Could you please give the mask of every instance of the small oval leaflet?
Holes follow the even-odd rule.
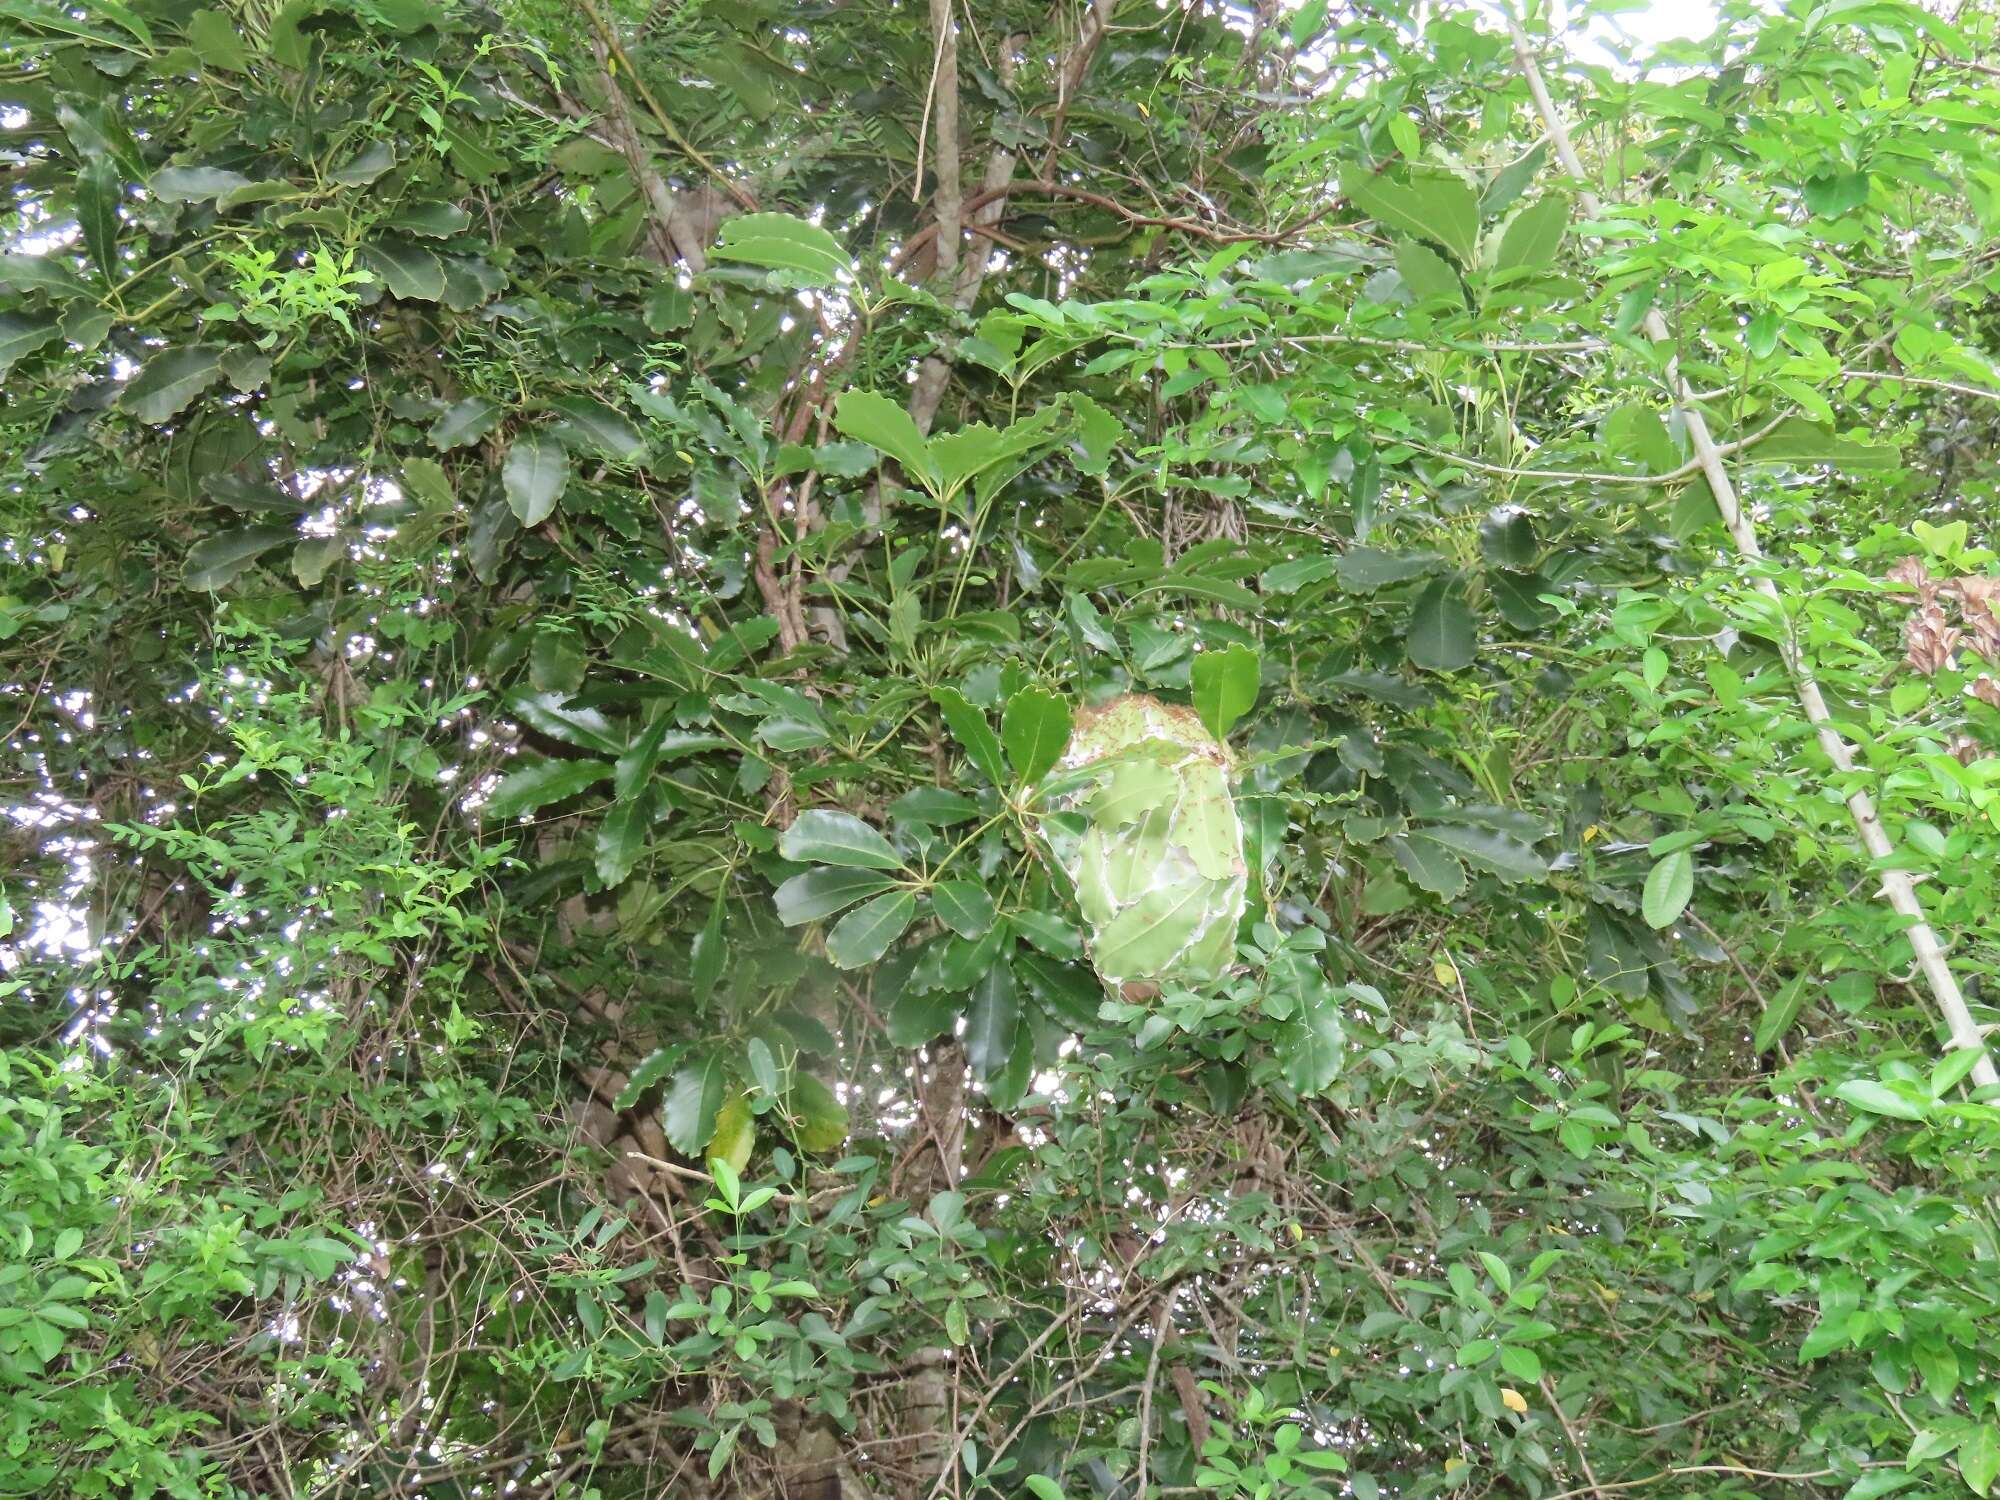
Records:
[[[1204,986],[1220,981],[1234,957],[1236,928],[1244,912],[1247,875],[1241,824],[1231,791],[1232,763],[1227,748],[1210,734],[1193,710],[1130,694],[1095,710],[1079,710],[1069,747],[1045,785],[1041,832],[1053,856],[1074,886],[1080,910],[1091,928],[1090,957],[1099,977],[1113,986],[1137,980]]]

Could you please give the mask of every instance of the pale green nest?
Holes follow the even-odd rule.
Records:
[[[1078,714],[1068,751],[1047,785],[1042,830],[1056,861],[1073,882],[1079,907],[1091,928],[1090,954],[1098,975],[1113,986],[1137,980],[1203,986],[1222,979],[1234,957],[1235,933],[1244,910],[1247,876],[1241,824],[1232,798],[1230,752],[1206,730],[1193,710],[1134,694]]]

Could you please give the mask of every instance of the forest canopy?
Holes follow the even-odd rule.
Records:
[[[1680,41],[1644,5],[1183,0],[679,0],[0,0],[0,670],[7,857],[0,871],[0,1496],[1093,1500],[1990,1496],[2000,1480],[2000,1082],[1984,1048],[2000,987],[2000,23],[1992,0],[1723,0]]]

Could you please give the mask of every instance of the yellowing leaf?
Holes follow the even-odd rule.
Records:
[[[1501,1387],[1499,1392],[1503,1405],[1508,1409],[1518,1414],[1526,1414],[1529,1409],[1528,1401],[1516,1390],[1506,1387]]]

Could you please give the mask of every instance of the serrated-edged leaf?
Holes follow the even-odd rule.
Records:
[[[1437,579],[1426,587],[1413,606],[1406,632],[1406,645],[1410,660],[1422,669],[1443,672],[1460,670],[1471,664],[1477,654],[1473,617],[1450,579]]]
[[[403,206],[395,214],[383,222],[385,227],[431,238],[447,238],[465,230],[471,222],[471,213],[456,204],[435,200]]]
[[[182,584],[191,589],[211,591],[224,587],[266,552],[283,543],[297,540],[296,528],[280,525],[263,525],[238,529],[205,537],[189,550],[184,567]]]
[[[1466,863],[1489,872],[1509,882],[1539,879],[1547,873],[1548,862],[1523,840],[1494,829],[1453,824],[1431,823],[1422,828],[1421,838],[1446,848]]]
[[[609,777],[613,768],[605,761],[545,759],[521,768],[504,777],[496,786],[481,810],[485,817],[498,821],[509,820],[580,793]]]
[[[154,356],[120,394],[119,405],[145,423],[162,423],[179,414],[188,404],[222,378],[221,350],[214,346],[196,345],[162,352]],[[4,362],[4,352],[0,352],[0,362]]]
[[[405,493],[430,505],[441,507],[451,506],[455,499],[455,494],[449,477],[440,463],[427,457],[406,457],[402,463],[402,487]]]
[[[674,1045],[653,1049],[633,1069],[625,1085],[614,1100],[614,1108],[623,1111],[635,1105],[647,1090],[669,1075],[686,1051],[685,1045]]]
[[[996,785],[1004,785],[1006,778],[1002,747],[984,712],[971,703],[955,688],[933,689],[932,698],[972,764]]]
[[[1692,896],[1694,885],[1694,868],[1692,851],[1680,849],[1666,855],[1655,863],[1644,884],[1641,911],[1647,923],[1656,930],[1672,926],[1680,917]]]
[[[993,925],[995,910],[992,898],[983,886],[971,880],[941,882],[932,888],[931,895],[934,909],[940,921],[953,931],[966,938],[976,938],[985,934]]]
[[[67,300],[94,295],[89,286],[63,259],[54,254],[0,253],[0,292],[21,294],[35,292],[57,300]]]
[[[841,969],[856,969],[877,961],[907,929],[915,915],[917,903],[915,894],[907,890],[896,890],[878,897],[850,912],[835,925],[827,937],[826,953],[830,962]]]
[[[1040,780],[1060,759],[1069,741],[1072,721],[1071,707],[1062,699],[1041,689],[1027,688],[1012,695],[1003,713],[1002,744],[1009,763],[1020,781],[1031,784]]]
[[[1075,960],[1083,955],[1082,935],[1070,923],[1049,912],[1025,910],[1008,914],[1007,924],[1016,934],[1044,954],[1063,960]]]
[[[118,264],[117,248],[122,224],[119,208],[125,189],[125,178],[116,163],[106,157],[86,164],[77,176],[75,193],[78,218],[86,249],[107,281],[116,279]]]
[[[632,796],[659,765],[688,755],[731,748],[731,740],[712,733],[676,729],[663,717],[650,723],[619,757],[616,763],[614,784],[618,797]]]
[[[646,844],[651,823],[652,798],[643,796],[614,803],[599,823],[594,850],[595,868],[599,878],[607,888],[619,886],[629,876]]]
[[[845,436],[864,443],[894,458],[910,478],[932,489],[939,483],[936,467],[922,432],[900,404],[874,392],[851,390],[841,395],[835,407],[835,427]]]
[[[502,410],[498,405],[484,397],[472,396],[461,399],[445,410],[433,423],[427,433],[427,441],[438,450],[449,450],[478,441],[494,429],[500,421]]]
[[[1441,845],[1423,835],[1395,835],[1388,840],[1392,856],[1410,879],[1421,888],[1446,900],[1454,899],[1463,891],[1466,882],[1463,868],[1452,854]]]
[[[780,921],[787,926],[796,926],[832,915],[863,899],[891,888],[895,882],[874,870],[849,868],[819,867],[790,878],[778,887],[775,900]]]
[[[662,1122],[667,1139],[676,1151],[691,1158],[697,1157],[714,1135],[716,1117],[721,1105],[725,1088],[725,1077],[720,1057],[712,1055],[690,1062],[675,1073],[662,1107]]]
[[[571,461],[564,449],[552,440],[530,434],[517,437],[510,446],[502,472],[502,483],[509,505],[522,526],[532,527],[541,523],[553,512],[569,482]]]
[[[536,731],[559,741],[615,756],[626,749],[625,741],[604,714],[594,708],[571,708],[567,706],[568,693],[560,690],[546,691],[515,689],[504,700],[509,712]],[[632,796],[639,788],[634,786],[620,786],[617,794],[621,799]]]
[[[1220,651],[1203,652],[1194,658],[1190,671],[1192,703],[1205,728],[1219,740],[1225,739],[1231,728],[1254,704],[1260,689],[1261,669],[1257,652],[1238,643]]]
[[[1445,259],[1418,240],[1401,240],[1395,250],[1396,267],[1414,300],[1420,304],[1434,300],[1443,300],[1455,305],[1463,305],[1463,289],[1457,274]]]
[[[710,254],[716,258],[788,272],[802,285],[825,287],[852,275],[852,261],[840,243],[828,230],[783,213],[751,213],[724,220],[719,241]]]
[[[29,315],[0,311],[0,374],[5,374],[17,361],[59,337],[60,327],[57,317],[47,314]]]
[[[780,838],[779,851],[786,860],[851,868],[900,869],[904,862],[881,833],[855,815],[832,809],[810,809],[800,812]]]
[[[396,157],[393,148],[388,142],[378,139],[369,142],[353,157],[329,173],[330,180],[344,186],[368,186],[395,165]]]

